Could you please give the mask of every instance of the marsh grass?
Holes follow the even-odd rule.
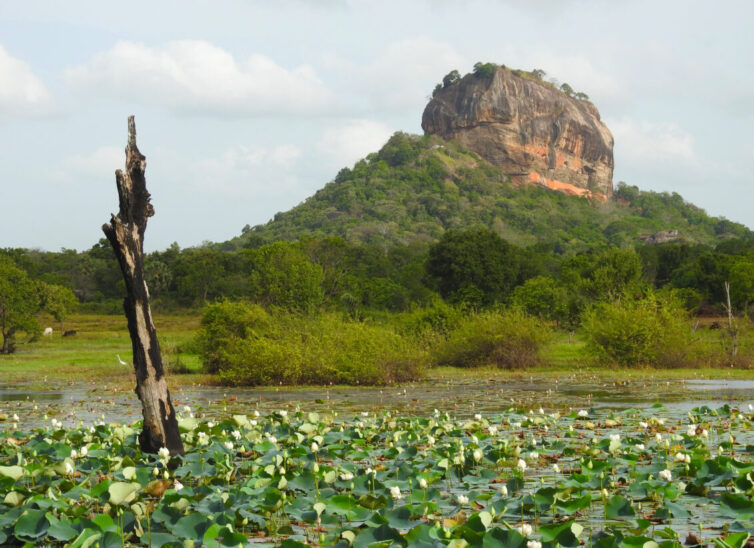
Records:
[[[116,354],[125,362],[131,363],[131,343],[124,316],[116,316],[96,314],[75,314],[65,321],[61,330],[56,322],[43,320],[43,325],[51,325],[54,330],[53,335],[19,345],[16,354],[0,355],[0,377],[4,382],[46,385],[50,383],[74,383],[91,380],[106,380],[110,382],[130,382],[133,377],[133,367],[119,364]],[[163,353],[163,358],[178,359],[184,371],[190,372],[193,378],[202,371],[197,355],[183,350],[188,344],[199,323],[199,317],[195,315],[160,315],[155,318],[158,335],[163,349],[169,349]],[[77,334],[67,337],[62,337],[63,330],[75,330]],[[178,379],[184,375],[176,375],[176,382],[184,382]],[[197,379],[183,379],[191,383]]]

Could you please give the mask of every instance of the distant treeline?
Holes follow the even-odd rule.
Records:
[[[729,282],[733,309],[747,314],[754,300],[754,240],[734,238],[713,246],[673,242],[629,248],[606,246],[575,254],[561,254],[543,244],[524,248],[508,242],[485,228],[462,231],[448,230],[438,242],[428,245],[421,244],[384,246],[348,242],[340,237],[304,238],[297,241],[279,241],[239,250],[222,250],[215,246],[181,249],[177,245],[146,255],[145,272],[155,306],[166,310],[201,306],[220,299],[249,301],[290,311],[343,310],[357,317],[369,311],[397,312],[428,305],[441,299],[452,305],[476,309],[517,303],[531,313],[560,322],[575,323],[589,302],[611,298],[620,293],[641,294],[651,290],[675,290],[691,311],[719,311],[725,301],[724,282]],[[70,288],[85,310],[120,313],[124,289],[121,275],[108,243],[103,239],[87,251],[64,250],[56,252],[22,249],[0,250],[34,280]]]

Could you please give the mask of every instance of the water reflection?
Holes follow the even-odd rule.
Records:
[[[753,402],[754,380],[655,380],[650,377],[641,381],[603,382],[595,375],[585,379],[574,375],[562,375],[556,378],[542,377],[463,379],[435,378],[424,382],[385,387],[235,388],[199,386],[178,387],[171,390],[175,406],[190,406],[195,413],[207,417],[224,417],[232,413],[246,413],[299,407],[308,411],[333,411],[345,414],[363,411],[396,411],[401,413],[428,414],[436,408],[458,416],[470,416],[476,413],[497,413],[510,407],[565,412],[571,409],[592,408],[603,412],[628,408],[646,408],[658,403],[679,414],[703,404],[713,408],[726,404],[741,407]],[[38,426],[53,417],[69,426],[81,421],[86,424],[103,420],[133,422],[141,417],[140,405],[132,390],[115,390],[99,387],[70,386],[56,390],[34,391],[15,385],[0,387],[0,413],[20,415],[26,427]]]

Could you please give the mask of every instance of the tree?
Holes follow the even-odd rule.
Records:
[[[546,74],[545,70],[539,69],[533,69],[531,72],[532,76],[533,76],[539,80],[543,80]]]
[[[564,93],[569,96],[569,97],[573,95],[574,91],[572,87],[567,83],[562,83],[560,86],[560,90]]]
[[[322,286],[323,278],[323,271],[320,265],[312,263],[302,249],[300,244],[282,241],[278,241],[248,252],[252,266],[250,281],[252,298],[266,306],[277,306],[288,310],[309,311],[320,305],[324,297]]]
[[[573,96],[577,99],[583,101],[587,101],[589,100],[589,96],[585,93],[581,92],[578,92]]]
[[[125,171],[116,170],[116,181],[119,199],[119,214],[111,216],[110,223],[103,225],[102,229],[110,243],[117,258],[126,287],[127,293],[123,304],[132,343],[133,363],[137,381],[136,392],[142,404],[143,424],[139,439],[141,450],[148,453],[156,453],[165,446],[172,455],[184,453],[176,416],[167,385],[155,326],[152,318],[148,290],[144,274],[143,240],[148,218],[154,215],[145,178],[146,159],[137,148],[134,116],[128,118],[128,143],[126,149]]]
[[[461,77],[459,72],[457,70],[453,70],[447,74],[443,79],[443,87],[447,87],[451,85],[460,80]]]
[[[473,74],[480,78],[489,78],[493,76],[497,67],[497,65],[493,63],[488,63],[476,62],[473,67]]]
[[[519,267],[517,249],[493,232],[486,229],[462,231],[451,230],[446,232],[440,240],[430,248],[426,268],[429,283],[435,286],[442,296],[451,301],[473,306],[486,306],[506,299],[517,282]]]
[[[0,350],[1,354],[12,353],[15,349],[15,335],[19,330],[32,334],[38,334],[41,329],[35,317],[40,307],[40,302],[36,284],[28,277],[25,271],[17,267],[14,262],[7,257],[0,255],[0,332],[2,336],[2,346]]]
[[[37,290],[39,297],[41,310],[45,311],[55,318],[55,320],[61,323],[68,315],[72,311],[77,307],[78,301],[73,293],[69,288],[57,285],[37,282]]]

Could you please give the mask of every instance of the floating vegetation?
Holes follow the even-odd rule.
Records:
[[[8,417],[0,434],[0,544],[66,544],[71,547],[172,546],[426,546],[532,548],[563,546],[653,548],[714,543],[717,548],[751,548],[750,531],[754,531],[754,434],[752,409],[697,407],[683,416],[659,407],[613,412],[585,408],[567,413],[509,409],[499,414],[456,418],[439,411],[421,417],[365,412],[346,418],[327,412],[284,411],[233,416],[220,421],[199,421],[185,408],[179,422],[187,454],[183,456],[141,454],[136,438],[140,425],[99,424],[68,429],[54,418],[44,428],[27,431],[17,417]]]

